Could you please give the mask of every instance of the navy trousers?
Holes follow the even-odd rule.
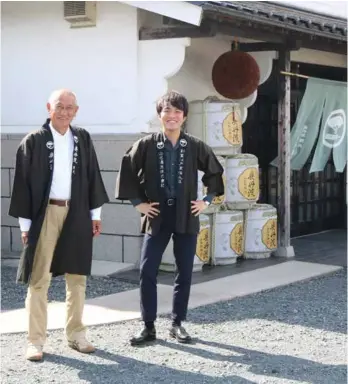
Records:
[[[190,292],[193,267],[194,258],[196,249],[197,235],[175,233],[175,215],[176,209],[174,205],[170,207],[166,206],[163,215],[163,221],[160,231],[155,235],[145,235],[141,254],[140,271],[140,301],[142,320],[145,322],[152,322],[156,320],[157,314],[157,275],[163,254],[172,236],[174,245],[174,253],[177,269],[174,285],[172,315],[173,321],[180,322],[186,319],[187,310]]]

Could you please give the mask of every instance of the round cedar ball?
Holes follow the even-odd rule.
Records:
[[[224,97],[230,99],[242,99],[251,95],[258,87],[260,79],[260,72],[258,64],[250,54],[239,51],[229,51],[221,55],[214,63],[212,71],[212,81],[216,91]]]

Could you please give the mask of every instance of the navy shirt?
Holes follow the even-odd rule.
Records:
[[[167,198],[175,198],[176,196],[177,177],[178,165],[178,158],[179,140],[174,147],[171,142],[166,138],[164,142],[164,149],[165,171],[165,192]]]
[[[173,198],[174,200],[176,197],[177,178],[178,170],[178,160],[179,140],[174,147],[171,141],[165,138],[164,143],[164,151],[165,173],[165,191],[167,199]],[[210,203],[211,203],[216,194],[208,194],[202,199]],[[135,206],[143,202],[141,199],[134,199],[130,202]]]

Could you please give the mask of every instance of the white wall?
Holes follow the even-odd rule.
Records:
[[[1,90],[2,102],[2,113],[1,118],[2,132],[21,133],[26,132],[41,125],[46,117],[46,100],[52,90],[64,87],[70,88],[77,93],[80,109],[76,122],[93,132],[111,133],[136,131],[131,122],[136,118],[137,90],[137,46],[138,42],[137,9],[117,2],[97,2],[97,27],[70,29],[70,24],[63,19],[63,2],[46,2],[2,2],[1,22],[2,64],[1,72],[2,78]]]
[[[46,2],[3,2],[1,15],[2,31],[1,35],[2,51],[1,73],[2,77],[1,92],[1,127],[3,133],[25,133],[40,126],[46,117],[46,101],[51,91],[58,88],[67,87],[73,89],[77,94],[80,107],[76,122],[93,133],[134,133],[147,131],[149,121],[155,116],[155,100],[168,89],[176,89],[186,94],[189,100],[202,99],[216,94],[211,82],[211,70],[214,62],[220,54],[230,49],[231,39],[227,37],[221,37],[206,39],[173,39],[157,41],[138,41],[138,28],[150,17],[154,20],[154,14],[138,13],[136,8],[117,2],[97,2],[97,27],[70,29],[70,24],[63,19],[63,2]],[[346,56],[330,54],[307,50],[292,53],[292,60],[335,66],[346,66]],[[262,59],[266,70],[269,65],[267,57]],[[247,100],[246,107],[250,104],[254,100]],[[260,57],[266,54],[258,53]]]

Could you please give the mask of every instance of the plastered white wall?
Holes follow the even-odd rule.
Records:
[[[94,133],[102,132],[106,133],[129,132],[136,130],[132,123],[136,117],[138,70],[137,66],[138,38],[137,9],[117,2],[97,2],[97,27],[71,29],[69,23],[63,18],[63,2],[1,2],[2,82],[1,86],[2,106],[2,114],[1,118],[2,132],[20,133],[25,132],[42,124],[46,116],[46,101],[51,91],[58,88],[69,87],[77,93],[80,110],[75,121]]]

